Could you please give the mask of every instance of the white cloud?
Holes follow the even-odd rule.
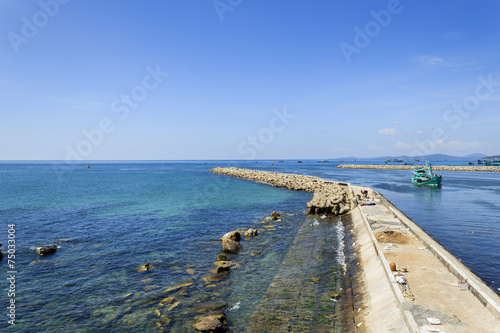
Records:
[[[444,59],[440,57],[434,56],[423,55],[419,55],[416,57],[416,61],[424,65],[444,65],[446,64]]]
[[[465,68],[471,70],[476,70],[480,69],[484,67],[484,65],[480,63],[470,62],[465,61],[459,57],[451,57],[445,58],[433,55],[425,55],[421,54],[414,57],[415,61],[425,66],[437,66],[451,68]]]
[[[383,129],[379,129],[378,132],[379,134],[386,135],[397,135],[399,134],[396,129],[392,128],[385,128]]]

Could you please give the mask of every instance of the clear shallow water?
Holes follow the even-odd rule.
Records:
[[[309,201],[313,194],[289,191],[212,174],[206,171],[216,166],[235,166],[280,172],[305,174],[371,187],[380,192],[468,266],[497,292],[500,285],[500,175],[495,173],[443,172],[443,188],[437,189],[413,186],[410,181],[411,171],[335,169],[336,163],[319,163],[312,161],[279,163],[268,161],[256,163],[241,161],[134,163],[91,163],[91,169],[81,166],[73,166],[59,177],[50,164],[0,164],[0,218],[4,231],[0,235],[0,243],[7,244],[7,223],[16,223],[17,258],[16,297],[17,322],[13,332],[133,332],[154,331],[161,319],[165,327],[181,332],[189,329],[197,313],[192,308],[198,301],[222,299],[229,303],[229,327],[245,327],[274,276],[279,270],[298,231],[304,223],[305,202]],[[232,258],[240,267],[232,270],[228,278],[214,283],[203,281],[214,267],[212,263],[220,252],[219,238],[226,232],[240,228],[262,227],[260,220],[274,210],[289,212],[280,223],[253,239],[243,241],[244,252]],[[35,254],[34,246],[55,243],[61,246],[55,255],[41,258]],[[156,268],[146,272],[137,272],[139,266],[147,262]],[[175,299],[163,307],[157,304],[168,296]],[[188,283],[174,292],[164,292],[167,288]],[[4,292],[0,299],[5,308],[9,300]]]

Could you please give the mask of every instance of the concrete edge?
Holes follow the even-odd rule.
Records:
[[[365,226],[368,231],[369,235],[374,247],[378,257],[381,261],[383,267],[387,278],[391,287],[394,297],[397,303],[401,313],[401,315],[406,325],[409,332],[416,333],[421,333],[420,329],[413,316],[411,312],[403,310],[403,304],[406,302],[397,282],[394,276],[390,270],[389,265],[377,240],[369,223],[366,215],[359,204],[360,203],[356,203],[356,207],[359,211],[362,217]],[[353,190],[349,183],[349,194],[351,197]]]
[[[448,251],[421,228],[393,205],[389,200],[382,196],[388,204],[387,206],[410,231],[439,259],[457,279],[466,278],[469,285],[469,290],[489,312],[493,314],[496,319],[500,320],[500,297],[493,291],[465,265],[457,259]]]

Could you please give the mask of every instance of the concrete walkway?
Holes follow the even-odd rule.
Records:
[[[500,298],[467,268],[421,229],[399,211],[389,202],[382,197],[380,202],[373,206],[359,206],[360,212],[370,226],[372,237],[376,237],[375,246],[386,266],[389,280],[397,289],[394,295],[394,299],[399,300],[402,313],[411,312],[410,320],[415,320],[421,332],[461,332],[500,332]],[[353,187],[355,195],[363,198],[360,190],[368,190],[370,199],[362,201],[372,203],[376,194],[370,189],[358,187]],[[406,290],[389,275],[403,274],[407,282]],[[441,325],[431,325],[426,318],[435,318],[440,319]],[[460,276],[467,280],[467,285],[463,285],[465,290],[461,289]],[[389,268],[391,261],[399,271],[392,272]],[[379,279],[378,275],[373,278],[365,268],[367,279]],[[369,331],[378,332],[377,328],[372,325]],[[369,291],[369,296],[373,297],[374,293]]]

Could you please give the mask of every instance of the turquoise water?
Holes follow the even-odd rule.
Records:
[[[313,195],[309,193],[294,192],[208,173],[214,166],[233,166],[312,175],[334,180],[369,186],[379,191],[474,271],[496,292],[500,286],[500,206],[500,175],[495,173],[443,172],[443,187],[439,189],[416,187],[410,183],[411,171],[395,171],[335,169],[336,163],[319,163],[312,161],[279,163],[268,161],[254,163],[243,161],[201,161],[197,162],[131,163],[91,163],[90,170],[84,165],[74,165],[58,174],[50,163],[0,163],[0,215],[3,231],[0,235],[2,250],[6,252],[8,224],[16,224],[16,326],[9,326],[5,317],[0,327],[17,332],[155,332],[160,325],[167,330],[182,332],[189,330],[198,312],[194,308],[198,302],[221,299],[228,303],[227,314],[230,327],[241,329],[247,326],[285,258],[299,230],[306,223],[305,204]],[[242,241],[244,250],[231,258],[237,265],[225,279],[216,282],[206,281],[220,252],[219,238],[228,231],[250,227],[261,228],[260,236]],[[56,244],[60,247],[54,255],[41,258],[35,252],[36,245]],[[282,222],[265,226],[260,221],[274,210],[286,211]],[[153,265],[154,269],[138,273],[139,266],[146,263]],[[4,291],[0,299],[5,310],[10,299]],[[336,268],[329,273],[341,279],[343,274]],[[5,256],[2,262],[5,282],[7,263]],[[167,289],[180,285],[174,292]]]

